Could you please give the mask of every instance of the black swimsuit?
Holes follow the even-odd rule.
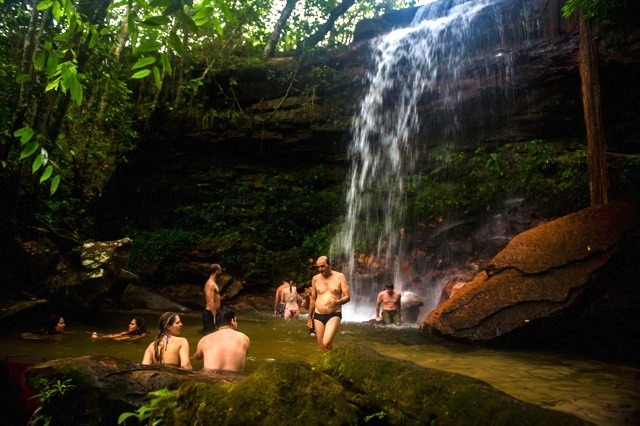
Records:
[[[316,312],[313,317],[314,319],[319,321],[326,325],[329,320],[334,317],[342,318],[341,312],[337,312],[326,314],[321,314]]]

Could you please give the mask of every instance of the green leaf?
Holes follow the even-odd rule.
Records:
[[[153,69],[153,73],[155,82],[158,89],[161,89],[162,83],[162,81],[159,70],[157,66],[154,66]]]
[[[151,70],[147,69],[145,69],[137,72],[130,77],[133,79],[139,79],[143,78],[147,76],[151,73]]]
[[[31,139],[36,132],[31,128],[29,126],[25,126],[15,131],[14,134],[15,137],[20,137],[21,139],[21,144],[24,144],[31,140]]]
[[[182,22],[184,28],[185,27],[189,29],[189,30],[193,32],[197,32],[198,31],[198,27],[190,16],[182,12],[179,12],[177,16],[180,21]]]
[[[34,159],[33,163],[32,164],[32,174],[36,172],[43,164],[42,154],[38,154]]]
[[[44,0],[37,4],[37,10],[40,11],[45,10],[52,6],[54,2],[52,1],[54,0]]]
[[[91,33],[91,38],[89,44],[89,48],[91,49],[97,45],[99,40],[99,35],[96,29],[94,28],[92,28]]]
[[[170,45],[179,56],[184,57],[185,53],[184,47],[180,38],[175,32],[171,32],[170,34],[169,43]]]
[[[163,67],[169,76],[173,75],[172,74],[172,68],[169,60],[166,55],[162,52],[161,51],[160,56],[161,62]]]
[[[50,189],[50,195],[54,195],[54,194],[57,190],[61,179],[60,175],[56,175],[52,180],[51,182]]]
[[[170,6],[173,2],[173,0],[152,0],[149,4],[149,6],[154,7],[165,7]]]
[[[127,0],[120,0],[122,1],[117,1],[111,4],[107,9],[107,10],[111,10],[122,6],[125,6],[129,3],[128,2]]]
[[[45,92],[53,89],[57,89],[58,86],[61,79],[61,77],[60,76],[48,83],[45,89]]]
[[[153,16],[148,18],[143,21],[141,23],[149,26],[154,27],[165,25],[170,23],[171,21],[170,17],[161,15],[156,15],[158,16]]]
[[[72,39],[76,35],[75,31],[67,31],[67,32],[57,35],[52,39],[55,41],[67,41]]]
[[[19,160],[21,160],[30,156],[37,151],[40,146],[38,142],[36,141],[32,141],[27,144],[22,151],[20,155]]]
[[[19,74],[16,78],[16,83],[20,84],[30,81],[30,76],[27,74]]]
[[[142,68],[152,64],[155,63],[156,59],[155,57],[144,57],[140,59],[130,68],[133,70],[140,68]]]
[[[71,99],[76,102],[77,105],[81,105],[83,96],[83,88],[78,79],[77,79],[75,75],[74,78],[70,80],[70,86],[69,84],[71,95]]]
[[[119,417],[117,422],[118,424],[122,424],[125,420],[131,417],[138,417],[136,413],[130,412],[123,412]]]
[[[34,68],[39,71],[43,69],[45,63],[46,57],[45,53],[41,50],[40,50],[35,54],[34,59]]]
[[[219,20],[212,16],[211,18],[212,18],[211,20],[213,24],[216,29],[216,32],[221,36],[223,36],[224,31]]]
[[[145,41],[135,48],[135,53],[157,51],[162,47],[162,43],[161,43],[157,41]]]
[[[53,167],[54,166],[50,165],[46,167],[40,178],[39,182],[42,183],[49,179],[53,171]]]
[[[231,23],[235,23],[235,16],[231,11],[227,4],[224,0],[216,0],[215,3],[218,7],[223,13],[227,21]]]
[[[47,59],[47,74],[49,78],[53,77],[57,72],[58,70],[58,66],[59,62],[57,56],[54,54],[50,54]]]

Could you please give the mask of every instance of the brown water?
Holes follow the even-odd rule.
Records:
[[[582,359],[569,358],[554,354],[497,350],[430,340],[419,335],[417,325],[387,328],[351,323],[343,323],[334,344],[335,348],[351,342],[364,344],[383,354],[429,367],[462,374],[483,380],[518,399],[541,406],[567,412],[601,425],[640,424],[640,368],[612,364]],[[140,361],[152,336],[137,342],[91,341],[89,332],[110,333],[125,330],[133,314],[124,312],[103,314],[100,328],[67,322],[67,330],[60,340],[22,340],[19,336],[0,336],[0,356],[30,354],[41,356],[48,360],[83,355],[109,355]],[[302,360],[312,363],[318,355],[315,338],[310,337],[302,319],[288,322],[266,315],[238,316],[239,329],[251,338],[251,346],[245,372],[250,373],[263,363],[275,360]],[[184,325],[181,336],[189,339],[192,354],[200,337],[198,330],[202,326],[199,313],[180,314]],[[154,331],[159,314],[143,311],[143,315]],[[201,368],[201,363],[193,362],[195,368]]]

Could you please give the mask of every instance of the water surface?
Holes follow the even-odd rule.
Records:
[[[496,388],[526,402],[574,414],[584,419],[603,425],[640,424],[640,368],[568,357],[557,354],[499,350],[428,339],[419,334],[417,325],[387,328],[347,322],[343,323],[333,346],[337,347],[350,343],[364,344],[383,354],[433,368],[466,375],[486,381]],[[151,336],[138,342],[92,341],[89,332],[110,333],[125,330],[133,314],[128,312],[113,312],[102,314],[99,328],[67,322],[67,330],[61,339],[38,341],[20,339],[19,334],[0,336],[0,355],[32,354],[43,357],[47,360],[84,355],[108,355],[141,361],[144,350],[152,340]],[[315,338],[309,336],[303,320],[286,321],[263,314],[238,316],[239,329],[251,338],[251,346],[245,372],[250,373],[263,364],[275,360],[302,360],[312,363],[318,356]],[[200,337],[201,318],[198,313],[180,314],[184,324],[182,335],[190,341],[192,355]],[[159,314],[150,312],[141,313],[154,331]],[[202,364],[194,360],[194,368],[201,368]]]

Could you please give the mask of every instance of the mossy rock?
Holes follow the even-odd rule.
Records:
[[[169,425],[190,425],[194,424],[239,425],[243,424],[260,425],[333,425],[352,424],[357,416],[357,409],[349,403],[341,385],[326,374],[313,369],[309,364],[302,362],[275,362],[264,365],[240,382],[232,384],[213,386],[205,383],[193,381],[182,385],[174,397],[177,403],[174,408],[168,409],[163,416]]]
[[[589,423],[571,415],[542,408],[516,399],[494,388],[485,382],[461,375],[423,367],[411,362],[402,361],[381,355],[373,350],[360,345],[347,345],[329,352],[318,359],[316,368],[339,381],[347,392],[350,401],[362,408],[361,418],[380,419],[380,424],[407,425],[420,424],[449,425],[580,425]]]

